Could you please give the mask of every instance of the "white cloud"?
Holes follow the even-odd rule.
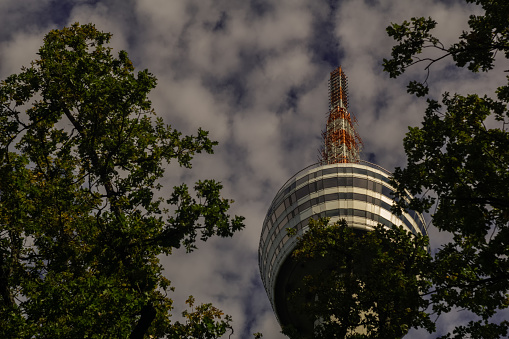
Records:
[[[37,53],[41,45],[41,39],[44,34],[35,32],[30,33],[26,32],[18,32],[13,34],[12,38],[1,43],[0,56],[0,75],[2,79],[9,75],[20,72],[22,66],[30,67],[30,61],[37,59]]]

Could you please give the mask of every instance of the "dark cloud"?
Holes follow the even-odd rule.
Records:
[[[77,4],[82,5],[88,5],[92,6],[100,2],[100,0],[84,0],[80,1],[70,0],[50,0],[48,8],[41,8],[41,11],[47,19],[52,21],[57,27],[63,27],[67,24],[72,11]]]
[[[269,0],[252,0],[249,2],[250,8],[250,9],[249,13],[254,16],[260,17],[266,15],[271,12],[274,8],[274,7]]]
[[[313,61],[320,63],[321,62],[325,63],[331,70],[339,66],[343,51],[341,49],[340,42],[335,33],[337,10],[339,6],[339,1],[329,0],[325,2],[328,5],[324,11],[315,13],[312,25],[313,32],[312,37],[309,41],[309,47],[313,54]]]

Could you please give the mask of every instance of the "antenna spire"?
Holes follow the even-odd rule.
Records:
[[[329,86],[329,110],[326,130],[322,132],[324,143],[320,153],[320,162],[322,165],[340,163],[357,163],[360,159],[360,154],[363,144],[361,139],[355,129],[357,121],[354,115],[348,112],[348,90],[347,77],[340,66],[330,73]]]

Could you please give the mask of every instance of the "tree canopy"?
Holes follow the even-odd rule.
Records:
[[[167,194],[159,182],[171,160],[189,169],[194,155],[203,152],[212,153],[217,142],[210,140],[207,132],[200,129],[196,135],[184,136],[155,115],[147,95],[156,85],[156,78],[146,70],[136,72],[125,50],[114,56],[108,44],[112,34],[99,31],[91,24],[74,26],[48,32],[35,62],[2,81],[0,89],[0,338],[22,338],[121,337],[216,338],[231,329],[231,318],[209,304],[195,306],[192,296],[188,301],[191,310],[184,312],[185,323],[171,322],[172,301],[167,293],[173,290],[157,257],[181,246],[192,252],[197,239],[206,240],[212,236],[229,237],[244,227],[242,217],[228,215],[231,200],[220,197],[221,184],[213,180],[197,181],[193,192],[184,184],[175,187]]]
[[[292,255],[298,262],[316,268],[304,277],[304,284],[292,292],[289,302],[299,304],[294,306],[298,311],[311,317],[314,328],[314,333],[303,335],[290,326],[282,331],[293,339],[316,338],[347,338],[351,339],[374,338],[402,338],[411,327],[423,327],[433,330],[434,325],[426,311],[429,301],[421,297],[430,290],[428,275],[431,258],[428,252],[428,238],[422,234],[414,235],[400,226],[389,228],[380,224],[370,231],[361,230],[350,227],[344,219],[332,224],[326,219],[310,220],[309,229],[300,238]]]
[[[474,73],[493,71],[496,60],[509,60],[509,5],[508,1],[478,0],[466,0],[477,5],[483,14],[469,16],[469,29],[461,34],[456,43],[446,47],[432,32],[438,23],[431,18],[417,18],[387,27],[387,33],[397,41],[390,59],[384,60],[385,71],[392,77],[400,76],[412,65],[423,65],[426,73],[422,81],[414,80],[409,83],[408,92],[420,96],[427,96],[427,106],[421,127],[410,127],[404,142],[407,159],[407,166],[394,172],[394,184],[398,189],[398,196],[404,196],[406,189],[418,197],[408,203],[401,198],[396,209],[410,208],[431,213],[433,226],[451,235],[452,240],[438,249],[433,262],[431,280],[434,286],[432,297],[433,311],[438,315],[457,309],[468,311],[474,318],[466,324],[458,324],[453,332],[442,336],[446,338],[498,338],[508,336],[509,324],[507,320],[497,320],[496,313],[509,307],[509,144],[508,120],[509,82],[501,83],[492,95],[444,93],[440,101],[429,96],[428,77],[436,63],[450,61],[459,68],[466,68]],[[427,50],[433,50],[439,54],[427,54]]]

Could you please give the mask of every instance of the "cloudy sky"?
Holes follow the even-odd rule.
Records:
[[[327,112],[327,79],[330,71],[341,64],[349,78],[349,107],[359,122],[358,130],[364,142],[364,157],[390,170],[405,164],[402,141],[409,125],[419,125],[426,103],[406,94],[406,77],[395,80],[382,72],[382,59],[389,56],[392,44],[385,32],[386,25],[416,16],[431,16],[439,22],[437,33],[447,43],[451,43],[466,27],[466,20],[475,7],[465,5],[464,1],[400,0],[117,0],[0,0],[0,79],[17,72],[34,58],[46,32],[75,22],[95,24],[99,29],[113,33],[112,46],[117,50],[126,50],[138,69],[149,69],[158,79],[158,85],[151,95],[155,110],[168,123],[186,133],[193,133],[200,127],[210,131],[211,137],[220,142],[215,154],[196,157],[192,171],[171,167],[164,182],[168,189],[181,182],[193,182],[199,178],[214,178],[223,182],[225,195],[235,200],[234,213],[246,216],[246,229],[231,239],[215,240],[199,244],[199,250],[191,254],[180,252],[161,259],[176,290],[174,298],[177,310],[189,294],[193,294],[199,302],[212,302],[234,318],[235,333],[231,338],[249,338],[251,333],[259,331],[267,338],[283,338],[263,289],[258,271],[257,250],[263,218],[273,197],[281,185],[298,170],[316,161]],[[445,62],[435,67],[429,80],[434,97],[445,90],[462,93],[490,93],[506,78],[503,72],[475,75],[456,70]],[[438,321],[440,331],[445,331],[461,317],[458,312]],[[425,75],[422,66],[417,66],[408,73],[422,80]],[[443,236],[431,230],[432,246],[439,246]],[[412,338],[430,338],[426,333],[416,332]]]

